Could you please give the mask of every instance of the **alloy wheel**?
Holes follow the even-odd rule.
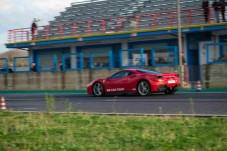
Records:
[[[102,96],[104,93],[104,89],[102,84],[100,83],[95,83],[93,87],[93,94],[96,96]]]
[[[150,91],[150,87],[148,83],[149,82],[143,81],[141,81],[138,85],[137,89],[139,94],[143,96],[148,95]]]

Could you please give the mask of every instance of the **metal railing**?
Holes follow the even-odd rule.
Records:
[[[43,26],[39,26],[37,30],[38,34],[32,37],[31,28],[14,29],[8,31],[8,43],[22,42],[32,40],[40,40],[45,39],[47,40],[53,38],[60,38],[70,36],[79,36],[95,34],[100,34],[118,32],[122,32],[135,30],[152,29],[162,28],[169,27],[177,27],[177,10],[170,10],[172,11],[160,12],[155,12],[144,14],[137,14],[129,16],[122,16],[107,18],[98,19],[82,20],[73,22],[69,22],[63,21],[60,23],[52,24]],[[191,8],[193,9],[181,10],[181,14],[182,26],[201,24],[206,22],[204,18],[203,9],[199,8]],[[210,8],[208,13],[209,23],[213,22],[214,18],[212,17],[214,13],[212,8]]]

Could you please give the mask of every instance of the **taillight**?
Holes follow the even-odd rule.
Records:
[[[180,78],[180,75],[178,74],[174,75],[178,78]]]

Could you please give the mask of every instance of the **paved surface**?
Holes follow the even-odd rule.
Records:
[[[56,112],[62,112],[66,111],[67,106],[65,101],[70,102],[73,112],[104,113],[120,113],[127,114],[125,113],[144,114],[208,114],[223,115],[227,115],[227,93],[177,93],[179,94],[171,95],[157,94],[150,96],[140,97],[142,96],[116,96],[94,97],[89,95],[83,94],[54,94],[55,100]],[[46,103],[44,94],[4,94],[6,102],[7,109],[15,111],[46,111]]]

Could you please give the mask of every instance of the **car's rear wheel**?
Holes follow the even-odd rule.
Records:
[[[175,93],[176,92],[176,88],[174,87],[169,87],[171,88],[167,88],[164,92],[166,94],[170,95]]]
[[[94,84],[92,90],[93,90],[93,94],[96,96],[103,96],[104,94],[104,88],[102,84],[98,82]]]
[[[150,86],[148,82],[146,81],[140,81],[137,86],[137,91],[139,95],[144,96],[149,95],[150,91]]]

